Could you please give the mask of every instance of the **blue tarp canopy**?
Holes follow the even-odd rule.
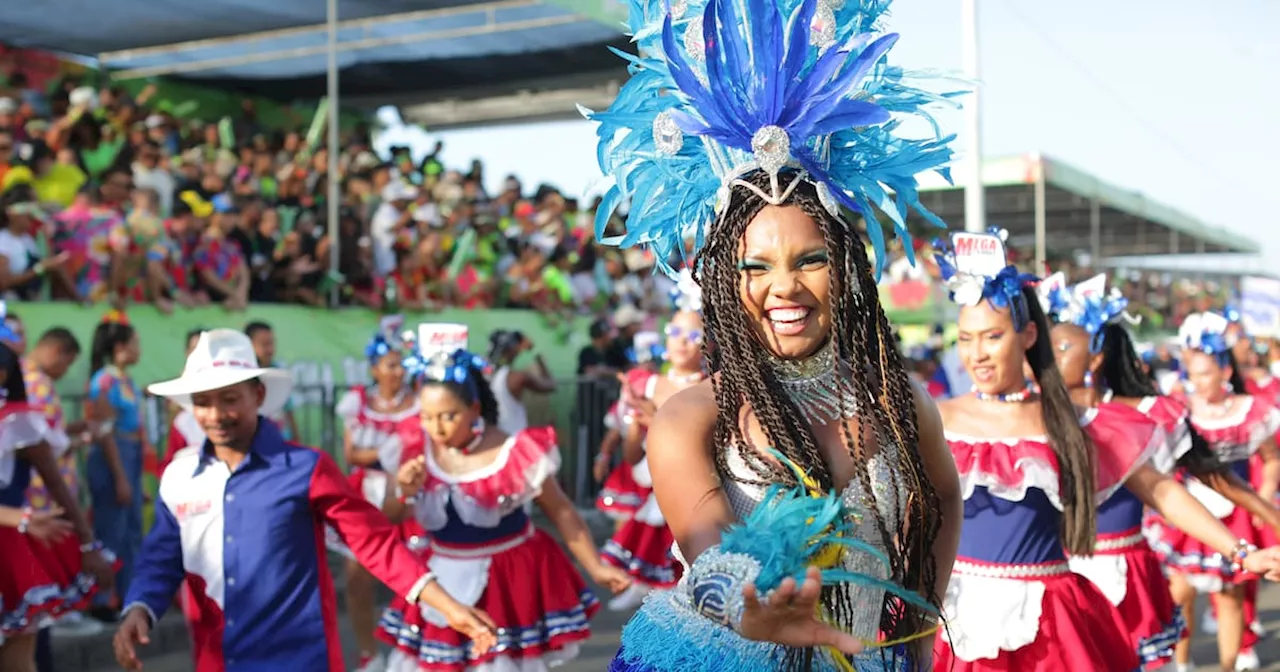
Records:
[[[617,77],[624,72],[622,61],[607,54],[606,45],[625,47],[627,42],[618,29],[555,4],[533,0],[339,0],[338,56],[343,104],[405,102],[442,96],[465,97],[473,90],[488,96],[527,87],[532,80],[596,81]],[[318,98],[325,94],[328,37],[325,0],[112,0],[108,2],[76,1],[59,11],[45,3],[16,0],[0,6],[0,41],[16,46],[49,49],[95,58],[121,78],[170,77],[282,99]]]

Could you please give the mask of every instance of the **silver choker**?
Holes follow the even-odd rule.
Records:
[[[848,368],[842,364],[838,367],[834,342],[830,339],[815,354],[803,359],[783,359],[769,355],[769,366],[785,394],[811,424],[825,425],[830,420],[852,418],[857,412],[856,392],[848,376]]]

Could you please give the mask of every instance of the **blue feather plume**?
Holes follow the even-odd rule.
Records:
[[[824,185],[835,201],[865,217],[879,275],[886,261],[882,216],[911,251],[905,220],[912,209],[937,226],[944,224],[920,204],[916,174],[934,170],[949,179],[945,166],[951,159],[950,136],[941,133],[930,109],[937,104],[951,104],[958,92],[934,93],[911,85],[908,73],[884,62],[898,35],[879,33],[889,0],[845,0],[838,9],[831,0],[629,0],[628,29],[639,55],[614,52],[627,61],[631,77],[607,111],[582,113],[598,123],[598,161],[603,172],[615,181],[597,213],[596,236],[607,245],[650,245],[663,272],[674,275],[690,238],[698,250],[715,218],[725,185],[753,168],[752,140],[761,128],[775,126],[784,131],[790,146],[789,166],[805,170],[810,181]],[[665,112],[683,135],[678,150],[660,149],[654,133],[655,120]],[[907,117],[925,120],[935,132],[931,138],[911,139],[896,133]],[[616,208],[629,202],[625,235],[609,237],[604,232]]]

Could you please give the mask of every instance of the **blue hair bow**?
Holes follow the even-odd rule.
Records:
[[[404,359],[404,367],[416,379],[444,383],[453,383],[465,386],[474,395],[477,389],[477,383],[473,371],[484,372],[488,366],[487,360],[464,349],[458,349],[453,354],[428,357],[424,357],[419,353],[415,353]]]
[[[365,352],[366,357],[371,365],[377,363],[381,358],[395,350],[394,346],[390,340],[385,334],[379,333],[374,336],[366,347]]]
[[[1008,308],[1011,313],[1016,331],[1020,332],[1030,320],[1029,310],[1023,289],[1040,281],[1034,274],[1019,272],[1016,266],[1008,265],[994,277],[985,279],[982,295],[993,307],[1001,309]]]
[[[1087,297],[1069,316],[1067,321],[1084,329],[1090,336],[1090,351],[1095,354],[1101,351],[1104,339],[1104,326],[1124,317],[1129,301],[1122,296]]]
[[[665,357],[666,353],[665,347],[660,343],[655,343],[646,349],[643,348],[639,349],[633,347],[626,349],[625,354],[628,361],[633,364],[640,364],[655,361],[660,361]]]

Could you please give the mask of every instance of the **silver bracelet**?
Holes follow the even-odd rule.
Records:
[[[722,552],[718,545],[704,550],[690,568],[688,578],[691,607],[704,616],[735,631],[740,631],[745,604],[742,592],[746,584],[754,582],[760,571],[760,564],[749,555]]]

